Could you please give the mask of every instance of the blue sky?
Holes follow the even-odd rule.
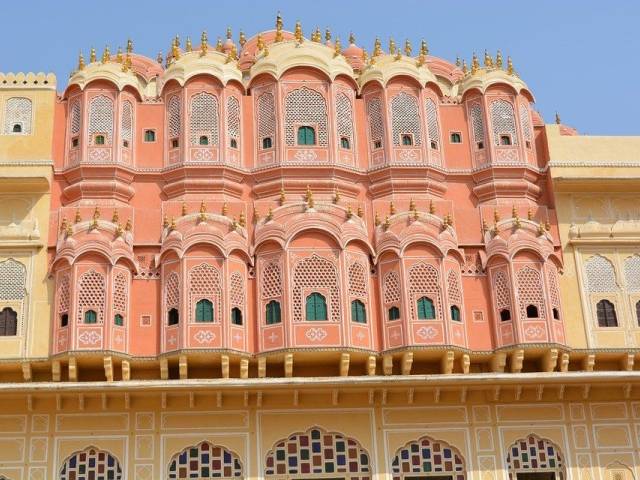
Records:
[[[301,20],[306,35],[316,26],[328,27],[346,43],[349,32],[354,31],[358,44],[371,48],[378,34],[386,48],[389,35],[399,44],[406,38],[412,39],[415,52],[421,37],[428,41],[431,54],[452,60],[458,55],[469,60],[474,50],[482,54],[485,48],[494,54],[497,48],[513,58],[516,69],[536,96],[537,107],[547,122],[552,122],[556,110],[564,122],[586,134],[639,135],[640,86],[640,2],[633,0],[539,0],[535,1],[493,0],[420,1],[414,0],[323,1],[305,0],[290,1],[208,0],[169,1],[163,0],[94,1],[88,0],[20,0],[16,2],[2,2],[2,40],[0,44],[0,71],[53,71],[57,76],[60,90],[76,62],[79,48],[87,54],[93,44],[100,53],[106,43],[113,51],[131,35],[136,51],[155,58],[159,50],[167,51],[173,36],[199,38],[201,30],[207,30],[211,44],[230,24],[236,36],[240,28],[250,36],[258,31],[272,28],[276,12],[282,11],[286,29],[292,30],[296,20]]]

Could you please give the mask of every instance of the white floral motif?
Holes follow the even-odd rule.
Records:
[[[266,337],[272,342],[270,343],[274,343],[279,339],[279,335],[278,335],[274,332],[273,331],[269,337]]]
[[[94,345],[98,344],[101,340],[102,336],[101,334],[95,331],[85,331],[78,336],[78,340],[83,344]]]
[[[364,333],[361,331],[359,331],[355,336],[359,341],[363,341],[366,337]]]
[[[437,336],[438,332],[434,327],[430,326],[422,326],[421,328],[416,331],[417,335],[421,338],[425,340],[434,338]]]
[[[406,161],[416,161],[417,159],[417,155],[415,150],[402,150],[399,155],[400,159]]]
[[[525,329],[525,333],[527,337],[532,338],[543,338],[544,336],[544,329],[540,326],[530,326]]]
[[[305,149],[306,150],[300,150],[296,152],[295,157],[297,160],[302,161],[312,161],[317,159],[317,155],[314,151]]]
[[[313,327],[315,328],[310,328],[306,333],[305,335],[309,340],[313,342],[317,341],[321,341],[325,338],[326,338],[328,334],[327,333],[324,329],[320,328],[317,328]]]
[[[200,330],[194,336],[195,339],[199,344],[210,343],[215,339],[215,335],[214,333],[210,331]]]

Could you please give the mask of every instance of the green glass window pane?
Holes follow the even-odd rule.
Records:
[[[119,314],[116,314],[114,317],[114,324],[118,326],[123,326],[124,322],[123,316]]]
[[[206,299],[204,299],[197,302],[196,307],[196,322],[213,322],[214,317],[213,314],[213,306],[212,302]]]

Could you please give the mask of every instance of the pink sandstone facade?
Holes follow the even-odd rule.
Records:
[[[230,38],[220,47],[173,47],[166,65],[131,52],[82,67],[72,77],[56,108],[54,144],[55,175],[49,248],[55,293],[52,352],[110,351],[142,358],[192,350],[222,351],[241,357],[304,349],[353,350],[355,357],[413,347],[424,351],[445,345],[459,351],[489,351],[518,344],[566,344],[557,278],[562,263],[553,206],[548,193],[543,123],[532,106],[533,96],[509,65],[477,75],[427,53],[425,44],[417,57],[375,51],[368,65],[363,65],[363,50],[352,43],[340,54],[331,40],[300,42],[289,32],[271,31],[235,45]]]

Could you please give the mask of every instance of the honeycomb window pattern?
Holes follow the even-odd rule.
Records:
[[[12,259],[8,259],[0,263],[0,300],[22,300],[26,294],[26,267],[21,263]]]
[[[177,94],[169,98],[167,105],[167,114],[168,134],[169,140],[176,138],[180,136],[182,122],[181,121],[181,103],[180,98]]]
[[[370,100],[367,104],[367,109],[370,133],[370,138],[373,146],[376,141],[382,142],[384,135],[384,128],[382,112],[382,101],[377,97]]]
[[[520,121],[521,127],[523,131],[523,136],[526,141],[532,141],[532,133],[530,117],[529,113],[529,109],[525,103],[521,103],[519,109],[520,117]]]
[[[262,296],[263,299],[269,299],[278,297],[282,295],[282,276],[280,264],[273,261],[268,263],[262,272],[261,286]]]
[[[59,480],[123,480],[122,470],[118,461],[115,457],[108,452],[103,451],[92,448],[90,448],[74,454],[66,459],[60,470]]]
[[[327,106],[324,96],[319,92],[315,90],[304,87],[292,91],[287,94],[284,101],[285,113],[285,139],[287,146],[296,146],[296,139],[297,127],[307,125],[316,128],[318,146],[325,147],[328,145],[327,127]]]
[[[527,305],[533,305],[537,307],[539,318],[545,318],[546,314],[544,306],[544,292],[541,275],[539,271],[526,265],[517,272],[518,290],[518,297],[520,305],[520,314],[522,319],[527,318]]]
[[[89,106],[89,121],[88,132],[91,145],[95,145],[94,141],[97,134],[104,135],[105,139],[104,145],[107,146],[111,145],[113,135],[114,121],[114,107],[112,99],[104,95],[98,95],[91,100]]]
[[[168,479],[172,480],[217,478],[222,479],[239,478],[243,478],[243,470],[242,465],[238,457],[231,451],[221,446],[212,444],[205,441],[197,445],[186,448],[172,457],[168,470]]]
[[[383,295],[385,304],[390,304],[400,302],[401,298],[401,291],[399,278],[396,272],[392,271],[387,273],[384,278],[383,285]]]
[[[303,308],[305,294],[320,288],[327,289],[330,293],[330,297],[327,301],[327,305],[331,311],[330,320],[336,322],[340,322],[340,291],[336,266],[330,261],[315,254],[310,256],[299,261],[294,267],[293,282],[293,299],[294,321],[299,322],[304,321]]]
[[[94,270],[89,270],[80,277],[78,284],[78,298],[77,321],[78,325],[82,323],[85,310],[94,310],[97,314],[96,323],[102,324],[104,320],[104,316],[106,295],[106,288],[104,275]]]
[[[242,275],[238,272],[234,272],[230,278],[230,299],[231,305],[243,309],[245,301],[245,297],[244,280]]]
[[[419,147],[422,143],[421,122],[420,118],[417,98],[402,91],[391,100],[391,117],[393,137],[393,143],[397,146],[401,146],[401,134],[412,134],[413,138],[413,144]]]
[[[517,472],[552,471],[556,473],[555,480],[564,480],[565,474],[563,460],[563,456],[559,448],[549,440],[540,438],[534,435],[530,435],[517,441],[509,447],[507,457],[507,463],[509,480],[517,480]]]
[[[634,255],[625,259],[624,266],[626,288],[628,292],[633,293],[640,292],[640,255]]]
[[[70,111],[70,130],[71,136],[75,136],[80,133],[81,125],[81,111],[80,102],[76,99],[72,104]]]
[[[560,299],[560,295],[558,283],[558,276],[556,267],[550,264],[547,268],[547,276],[549,288],[551,306],[559,309],[561,304]]]
[[[65,273],[61,275],[59,282],[57,297],[58,299],[58,313],[60,314],[69,312],[70,306],[70,280],[68,274]]]
[[[221,306],[221,275],[216,267],[203,263],[192,268],[189,273],[189,290],[190,320],[195,321],[195,306],[198,301],[205,299],[213,302],[215,311],[214,321],[218,322],[222,315]]]
[[[406,476],[410,477],[425,474],[429,475],[448,476],[453,480],[465,480],[465,462],[459,451],[446,443],[434,440],[428,437],[423,437],[408,444],[396,452],[391,465],[393,480],[400,480]]]
[[[516,131],[515,117],[513,105],[509,102],[504,100],[496,100],[491,103],[490,109],[494,141],[496,146],[500,146],[500,136],[506,134],[510,135],[512,144],[517,146],[518,142]]]
[[[433,99],[427,98],[425,102],[425,107],[429,140],[430,142],[434,142],[438,145],[440,144],[439,133],[438,110],[437,106]]]
[[[257,103],[258,133],[259,139],[268,138],[275,140],[276,123],[274,95],[270,92],[265,92],[258,97]],[[262,146],[262,141],[258,143]]]
[[[265,476],[303,475],[318,474],[335,474],[340,477],[356,480],[369,480],[371,473],[371,468],[368,453],[360,446],[358,442],[339,433],[327,432],[317,426],[303,433],[294,434],[285,440],[280,441],[267,454],[265,462]]]
[[[30,99],[22,97],[11,97],[6,102],[4,119],[5,117],[5,134],[10,134],[14,133],[14,125],[19,124],[21,127],[21,134],[31,134],[32,127],[33,107],[32,101]]]
[[[352,296],[362,298],[366,298],[368,295],[367,281],[368,277],[367,271],[361,262],[353,262],[349,267],[348,275],[349,277],[349,294]]]
[[[339,92],[336,96],[336,110],[337,128],[338,140],[342,138],[347,138],[349,142],[349,146],[353,144],[353,114],[351,101],[345,93]]]
[[[588,293],[612,292],[616,292],[618,289],[614,267],[610,261],[604,257],[599,255],[595,255],[588,259],[584,266],[586,281],[586,285]]]
[[[128,297],[128,276],[123,272],[121,272],[116,275],[114,279],[113,296],[113,308],[115,312],[125,315],[127,311]]]
[[[441,290],[438,272],[436,268],[432,265],[421,262],[412,266],[409,270],[409,289],[412,299],[416,300],[421,297],[426,296],[433,300],[436,310],[436,318],[442,320],[441,295]],[[412,305],[411,312],[413,320],[418,320],[415,301],[411,301]]]
[[[499,311],[503,309],[507,309],[511,310],[511,291],[508,280],[506,275],[504,271],[499,271],[495,274],[493,283],[496,300],[496,306]]]
[[[227,100],[227,134],[230,139],[240,140],[240,103],[237,97],[229,97]]]
[[[474,136],[474,140],[477,144],[485,141],[485,135],[484,122],[482,110],[481,106],[476,103],[471,106],[470,111],[471,114],[472,128]]]
[[[218,135],[219,127],[218,98],[214,95],[204,92],[192,96],[190,104],[190,122],[189,126],[190,136],[190,143],[193,147],[199,145],[200,136],[206,135],[209,141],[209,145],[217,146],[219,140]]]
[[[179,307],[180,300],[179,279],[177,273],[173,272],[168,275],[165,286],[165,306],[167,310]]]
[[[461,308],[462,304],[463,298],[461,290],[459,278],[457,274],[454,270],[450,270],[447,275],[447,293],[449,300],[450,305],[455,305]]]
[[[125,100],[122,105],[121,132],[121,136],[123,141],[129,142],[130,146],[133,139],[133,107],[131,101]]]

